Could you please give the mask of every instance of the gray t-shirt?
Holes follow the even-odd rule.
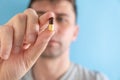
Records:
[[[77,64],[71,63],[71,65],[67,72],[59,79],[62,80],[108,80],[103,74],[93,71],[87,70],[87,69],[82,67]],[[34,80],[32,76],[31,70],[20,80]]]

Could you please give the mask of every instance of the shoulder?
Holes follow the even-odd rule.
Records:
[[[75,70],[75,74],[78,79],[80,79],[79,77],[83,77],[81,79],[86,80],[108,80],[108,79],[104,74],[97,71],[93,71],[83,67],[77,64],[73,64],[73,69]]]

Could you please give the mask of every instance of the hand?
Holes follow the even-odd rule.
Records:
[[[35,11],[31,9],[27,9],[24,13],[18,14],[11,19],[8,23],[1,27],[0,28],[0,79],[3,80],[16,80],[22,78],[33,65],[37,60],[46,47],[48,43],[48,42],[54,34],[54,31],[49,31],[47,28],[48,24],[48,20],[50,17],[54,17],[54,15],[52,12],[48,12],[43,15],[40,17],[38,17]]]

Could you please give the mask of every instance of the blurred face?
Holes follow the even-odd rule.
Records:
[[[48,0],[44,0],[40,1],[35,1],[31,6],[32,8],[36,10],[39,16],[43,14],[48,11],[50,11],[54,12],[56,17],[55,16],[55,20],[54,24],[55,22],[56,31],[55,35],[54,35],[48,44],[47,48],[46,49],[41,56],[41,57],[46,58],[54,58],[58,57],[68,51],[71,43],[74,39],[75,41],[76,35],[77,37],[78,28],[75,23],[75,16],[72,5],[69,1],[65,0],[56,0],[56,2],[51,2]]]

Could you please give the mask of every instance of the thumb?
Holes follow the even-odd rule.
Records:
[[[28,65],[33,64],[37,61],[37,60],[41,54],[45,49],[49,41],[53,35],[54,35],[55,31],[51,31],[47,29],[46,28],[43,32],[39,33],[38,32],[38,37],[34,44],[32,45],[31,46],[28,50],[26,50],[25,54],[24,52],[25,60],[27,60],[27,64],[30,64]]]

